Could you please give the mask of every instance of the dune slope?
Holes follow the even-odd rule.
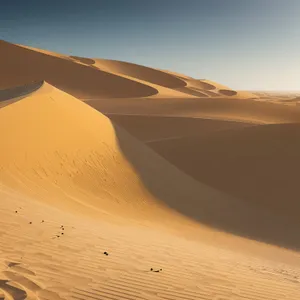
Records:
[[[158,210],[159,206],[163,207],[164,201],[171,206],[176,203],[176,198],[195,193],[191,200],[191,205],[203,193],[203,202],[207,201],[205,197],[213,198],[218,197],[219,193],[204,186],[201,190],[198,185],[173,167],[146,147],[141,144],[121,129],[113,125],[106,117],[82,102],[63,92],[45,83],[39,91],[24,99],[1,109],[0,116],[1,139],[3,143],[1,150],[1,180],[6,186],[15,190],[53,205],[61,206],[78,211],[83,207],[101,211],[105,210],[123,212],[126,216],[131,213],[141,218],[143,214],[157,216],[164,213],[164,209]],[[166,187],[176,181],[182,183],[183,187],[175,193]],[[135,162],[144,174],[139,174],[132,162],[123,151],[129,151],[135,158]],[[165,183],[158,178],[154,179],[156,174],[165,174]],[[144,207],[158,207],[155,213]],[[3,130],[9,127],[9,134]],[[138,215],[135,211],[139,208]],[[151,186],[147,186],[148,181]]]
[[[4,41],[0,41],[0,60],[3,72],[0,88],[6,88],[31,82],[45,80],[55,86],[79,98],[88,99],[111,98],[146,97],[152,96],[159,97],[197,97],[201,98],[210,97],[219,97],[254,98],[258,96],[245,92],[238,92],[216,83],[206,80],[197,80],[186,76],[126,62],[112,60],[98,59],[94,59],[76,56],[69,56],[28,46],[11,44]]]
[[[216,132],[204,137],[186,137],[169,140],[160,140],[148,143],[149,146],[178,167],[198,180],[237,197],[262,206],[268,210],[280,215],[284,215],[298,222],[299,200],[299,194],[297,174],[300,166],[300,144],[299,140],[300,132],[300,124],[276,124],[274,125],[263,125]]]
[[[117,73],[146,81],[155,84],[169,88],[175,88],[182,87],[186,86],[186,82],[184,80],[177,78],[177,77],[159,70],[131,63],[112,60],[95,59],[97,67],[103,70],[106,70],[112,72]]]
[[[0,40],[0,57],[1,73],[0,88],[7,88],[25,84],[34,81],[38,81],[45,80],[51,84],[79,98],[102,98],[106,97],[110,98],[140,97],[154,95],[158,91],[151,87],[107,72],[92,68],[81,63],[77,63],[72,60],[39,51],[32,48],[26,48],[8,43]]]
[[[60,208],[75,212],[88,211],[90,215],[112,214],[116,217],[124,216],[139,220],[158,220],[157,224],[169,224],[177,228],[190,223],[184,216],[189,217],[211,227],[276,244],[284,244],[294,248],[298,245],[293,238],[284,236],[283,229],[290,225],[283,220],[277,220],[278,230],[274,232],[274,219],[272,215],[235,199],[194,180],[184,174],[131,136],[104,116],[84,103],[61,91],[45,83],[41,89],[28,97],[1,109],[0,116],[1,139],[3,143],[0,162],[1,182],[7,187],[27,196]],[[259,228],[251,226],[250,220],[255,216]],[[9,127],[9,134],[4,130]],[[186,221],[180,223],[178,218]]]

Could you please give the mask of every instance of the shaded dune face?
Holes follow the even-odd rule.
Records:
[[[0,55],[1,75],[0,88],[6,88],[21,85],[28,82],[35,81],[45,80],[55,86],[70,94],[80,98],[101,98],[105,97],[109,98],[113,97],[118,98],[148,96],[156,94],[157,90],[146,85],[106,72],[94,69],[84,65],[68,60],[59,57],[51,56],[4,42],[0,40]]]
[[[149,143],[149,146],[182,170],[196,179],[240,199],[261,206],[265,209],[279,215],[287,217],[295,222],[299,223],[300,197],[298,174],[300,166],[300,124],[277,124],[275,125],[264,125],[241,129],[221,131],[206,137],[189,137]]]
[[[186,86],[186,82],[183,80],[173,75],[163,72],[159,70],[131,63],[111,60],[96,59],[96,66],[101,69],[106,70],[106,69],[123,75],[127,75],[132,77],[165,87],[170,88],[178,88]]]
[[[38,81],[40,82],[35,82],[24,85],[19,86],[11,88],[5,89],[0,89],[0,101],[4,101],[13,99],[14,98],[25,96],[37,90],[42,86],[44,82],[42,81]]]
[[[0,89],[0,108],[2,108],[13,103],[22,99],[32,93],[36,91],[43,86],[44,82],[40,81],[41,82],[33,82],[23,85],[11,88],[5,89]]]
[[[191,80],[191,83],[196,87],[200,89],[206,90],[208,91],[217,89],[216,88],[216,86],[212,84],[210,84],[200,80]]]
[[[182,97],[185,95],[198,98],[222,96],[230,97],[235,96],[243,98],[253,98],[251,93],[238,93],[227,88],[219,84],[211,82],[207,80],[199,80],[186,76],[170,72],[126,62],[101,59],[94,59],[76,56],[68,56],[48,51],[26,46],[10,44],[1,40],[0,59],[1,65],[6,76],[2,78],[0,87],[5,88],[24,84],[28,82],[44,80],[60,89],[78,98],[85,99],[129,98],[148,97],[152,96],[161,98],[166,97]]]
[[[233,96],[237,94],[237,92],[232,90],[229,90],[221,89],[220,88],[219,93],[226,96]]]
[[[171,187],[176,181],[170,181],[164,190],[157,189],[157,184],[154,178],[149,177],[147,171],[144,166],[138,155],[137,149],[132,148],[132,145],[125,143],[122,136],[118,132],[118,127],[115,127],[119,145],[122,152],[131,163],[141,179],[143,183],[152,194],[161,199],[170,207],[204,225],[204,224],[216,229],[259,241],[298,250],[300,249],[300,243],[297,238],[298,232],[299,220],[291,217],[287,214],[279,214],[275,211],[262,206],[256,202],[246,201],[242,198],[235,197],[231,194],[228,199],[229,193],[225,193],[221,196],[209,194],[200,194],[191,189],[185,189],[187,185],[180,183],[180,189],[184,188],[184,194],[179,193],[176,186]],[[197,157],[193,151],[184,153],[184,148],[171,147],[169,152],[159,149],[155,144],[162,145],[163,150],[169,146],[164,146],[163,141],[146,143],[150,147],[180,170],[185,171],[185,164],[192,169],[201,169],[210,172],[212,180],[218,180],[217,171],[209,156],[204,156],[197,160]],[[203,193],[206,189],[209,183],[201,178],[193,176],[187,172],[185,173],[195,178],[200,185]],[[184,155],[182,165],[178,163],[176,157],[172,160],[172,154],[178,152]],[[167,195],[170,188],[175,192],[172,201]],[[165,178],[166,173],[158,173],[153,177]],[[231,172],[230,166],[223,170],[223,174]],[[188,149],[197,151],[198,148],[193,148],[193,144],[190,143]],[[202,160],[206,162],[203,169],[201,164]],[[184,141],[188,143],[191,138],[189,137]],[[217,191],[215,184],[212,189]],[[191,156],[191,163],[187,162]],[[173,176],[169,173],[169,179]]]

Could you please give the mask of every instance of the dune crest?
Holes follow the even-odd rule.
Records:
[[[170,74],[168,74],[159,70],[131,63],[111,60],[95,59],[97,67],[104,70],[110,71],[124,75],[127,75],[131,77],[143,80],[147,82],[162,86],[168,88],[177,88],[186,86],[186,82]]]
[[[44,80],[70,94],[80,98],[115,98],[138,97],[143,97],[156,94],[157,90],[151,87],[132,80],[127,79],[107,72],[96,69],[84,64],[75,62],[69,58],[53,55],[49,55],[34,49],[26,48],[0,41],[0,52],[1,76],[0,89],[22,85],[29,82]]]
[[[43,86],[44,82],[40,81],[41,82],[33,82],[28,84],[15,87],[6,89],[0,89],[0,108],[19,100],[23,98],[36,91]]]
[[[237,92],[218,84],[205,80],[197,80],[187,76],[126,62],[103,59],[94,59],[76,56],[69,56],[28,46],[10,44],[4,41],[0,41],[0,60],[2,67],[5,78],[3,77],[0,84],[0,88],[8,88],[18,85],[22,85],[28,82],[45,80],[60,89],[78,98],[87,99],[120,98],[152,97],[155,98],[199,98],[224,96],[228,97],[245,98],[256,98],[259,96],[246,92]],[[113,88],[118,85],[118,89]],[[5,61],[1,61],[5,57]]]
[[[174,191],[170,190],[164,193],[164,186],[178,180],[186,182],[187,186],[176,191],[176,198],[181,197],[189,190],[189,195],[193,190],[199,197],[202,193],[206,197],[211,193],[212,198],[219,193],[207,188],[199,189],[198,185],[182,174],[153,152],[134,139],[120,128],[114,126],[108,118],[82,102],[44,82],[43,87],[29,97],[0,109],[0,128],[10,128],[10,135],[1,134],[2,142],[0,168],[2,183],[8,187],[26,195],[44,201],[49,204],[60,207],[66,207],[70,210],[79,211],[84,208],[99,211],[115,211],[135,215],[140,217],[149,215],[158,217],[166,212],[164,200],[171,201],[175,196]],[[136,153],[136,163],[140,165],[149,178],[141,179],[133,163],[125,156],[124,149],[131,149],[132,153]],[[156,175],[166,173],[166,182],[162,182]],[[153,185],[150,189],[142,180],[150,180]],[[138,215],[134,212],[139,207]],[[158,197],[163,191],[164,196]]]

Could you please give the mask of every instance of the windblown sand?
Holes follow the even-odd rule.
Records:
[[[45,50],[0,41],[0,137],[0,299],[37,299],[44,300],[67,299],[126,299],[165,300],[294,299],[300,298],[300,274],[298,202],[299,196],[297,178],[300,159],[299,155],[300,113],[299,107],[266,100],[261,94],[234,90],[209,80],[199,80],[173,72],[160,70],[123,62],[58,54]]]

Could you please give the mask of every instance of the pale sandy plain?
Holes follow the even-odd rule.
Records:
[[[236,91],[212,81],[196,79],[181,74],[118,61],[70,56],[0,41],[0,299],[32,299],[49,300],[62,299],[191,300],[300,299],[299,183],[298,178],[300,163],[300,109],[297,105],[299,94],[274,94],[258,92]]]

